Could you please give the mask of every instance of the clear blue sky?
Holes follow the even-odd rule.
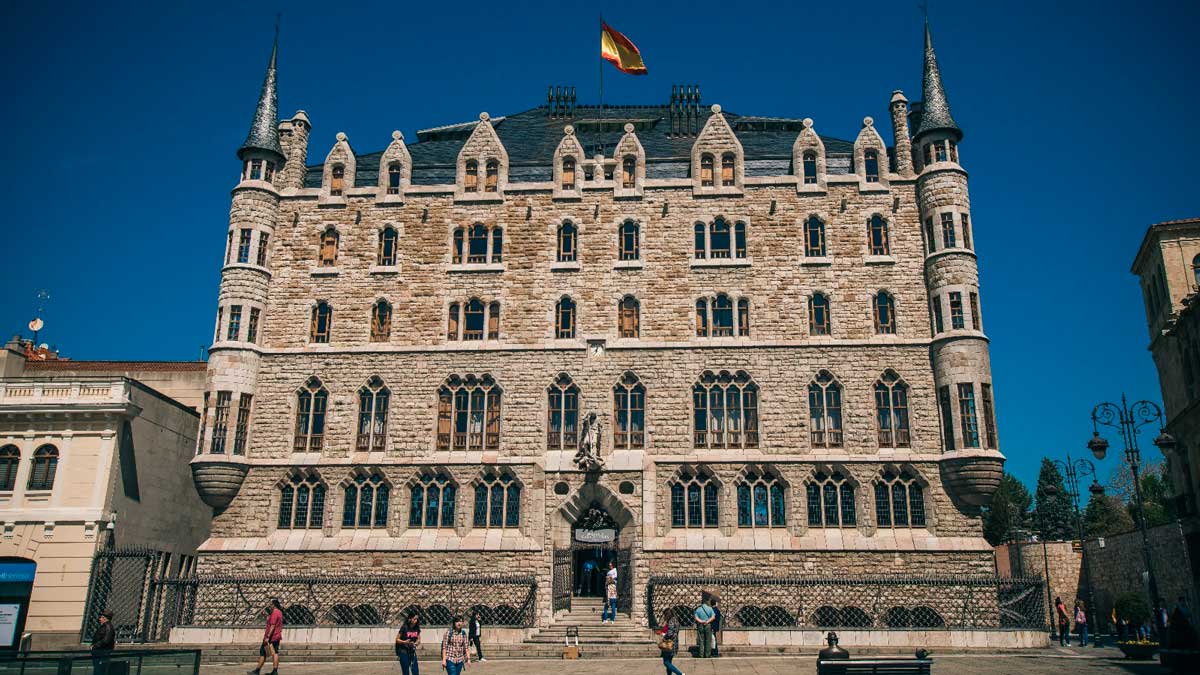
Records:
[[[5,3],[0,9],[0,60],[5,94],[0,119],[6,135],[0,182],[7,236],[0,329],[7,336],[22,330],[36,310],[38,288],[51,291],[42,338],[75,359],[193,359],[210,339],[237,149],[248,128],[268,53],[275,12],[284,11],[280,57],[280,113],[305,108],[314,124],[310,156],[320,160],[340,129],[362,153],[382,149],[396,127],[410,135],[419,128],[521,111],[542,103],[548,84],[575,84],[586,103],[594,100],[598,74],[597,10],[641,47],[651,75],[637,78],[606,71],[606,102],[666,102],[672,82],[699,82],[705,99],[742,114],[810,116],[822,134],[853,139],[865,114],[885,122],[892,89],[920,98],[921,22],[916,0],[881,3],[796,3],[642,2],[594,3],[308,3]],[[1001,441],[1012,471],[1032,484],[1041,455],[1083,451],[1092,403],[1121,394],[1159,399],[1138,287],[1128,268],[1148,223],[1200,214],[1196,177],[1200,3],[1066,2],[954,3],[934,0],[931,12],[934,37],[955,117],[966,132],[961,155],[968,170],[981,272],[984,321],[991,339]]]

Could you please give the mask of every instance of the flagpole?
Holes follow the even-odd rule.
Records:
[[[602,32],[601,57],[599,60],[599,102],[600,110],[599,141],[600,153],[603,154],[603,135],[604,113],[603,84],[604,61],[603,54],[603,28],[604,24],[603,19],[602,12],[600,12],[600,20]]]

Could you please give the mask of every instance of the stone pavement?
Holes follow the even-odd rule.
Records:
[[[1066,673],[1087,673],[1091,675],[1159,675],[1165,672],[1156,662],[1124,662],[1116,649],[1087,650],[1053,648],[1014,654],[990,654],[984,653],[935,655],[934,673],[949,674],[965,673],[984,675],[1062,675]],[[658,675],[664,671],[660,660],[653,659],[587,660],[575,661],[510,659],[473,664],[466,672],[476,675],[610,675],[617,669],[623,675]],[[814,675],[815,657],[748,657],[701,660],[681,656],[676,659],[677,666],[687,675]],[[281,675],[396,675],[401,672],[396,661],[345,664],[320,663],[281,665]],[[202,675],[243,675],[249,666],[207,665],[201,669]],[[436,660],[420,663],[424,675],[437,675],[443,672]]]

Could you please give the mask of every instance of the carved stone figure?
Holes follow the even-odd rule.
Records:
[[[600,423],[596,413],[592,412],[584,416],[581,426],[579,446],[573,462],[583,471],[597,471],[603,468],[605,462],[600,456]]]

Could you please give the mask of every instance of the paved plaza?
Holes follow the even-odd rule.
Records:
[[[1093,675],[1138,675],[1165,672],[1156,662],[1134,662],[1122,660],[1120,652],[1114,649],[1086,650],[1053,648],[1016,654],[934,654],[934,673],[968,673],[984,675],[1061,675],[1065,673],[1087,673]],[[618,670],[624,675],[657,675],[663,672],[661,661],[654,659],[606,659],[573,661],[512,659],[473,664],[467,671],[476,675],[559,675],[563,673],[582,675],[609,675]],[[701,660],[678,657],[675,664],[687,675],[816,675],[815,658],[811,656],[797,657],[750,657]],[[401,670],[396,662],[285,664],[281,665],[281,672],[290,675],[397,675]],[[240,665],[209,665],[202,668],[203,675],[243,675],[249,666]],[[443,673],[437,660],[431,659],[420,664],[425,675]]]

